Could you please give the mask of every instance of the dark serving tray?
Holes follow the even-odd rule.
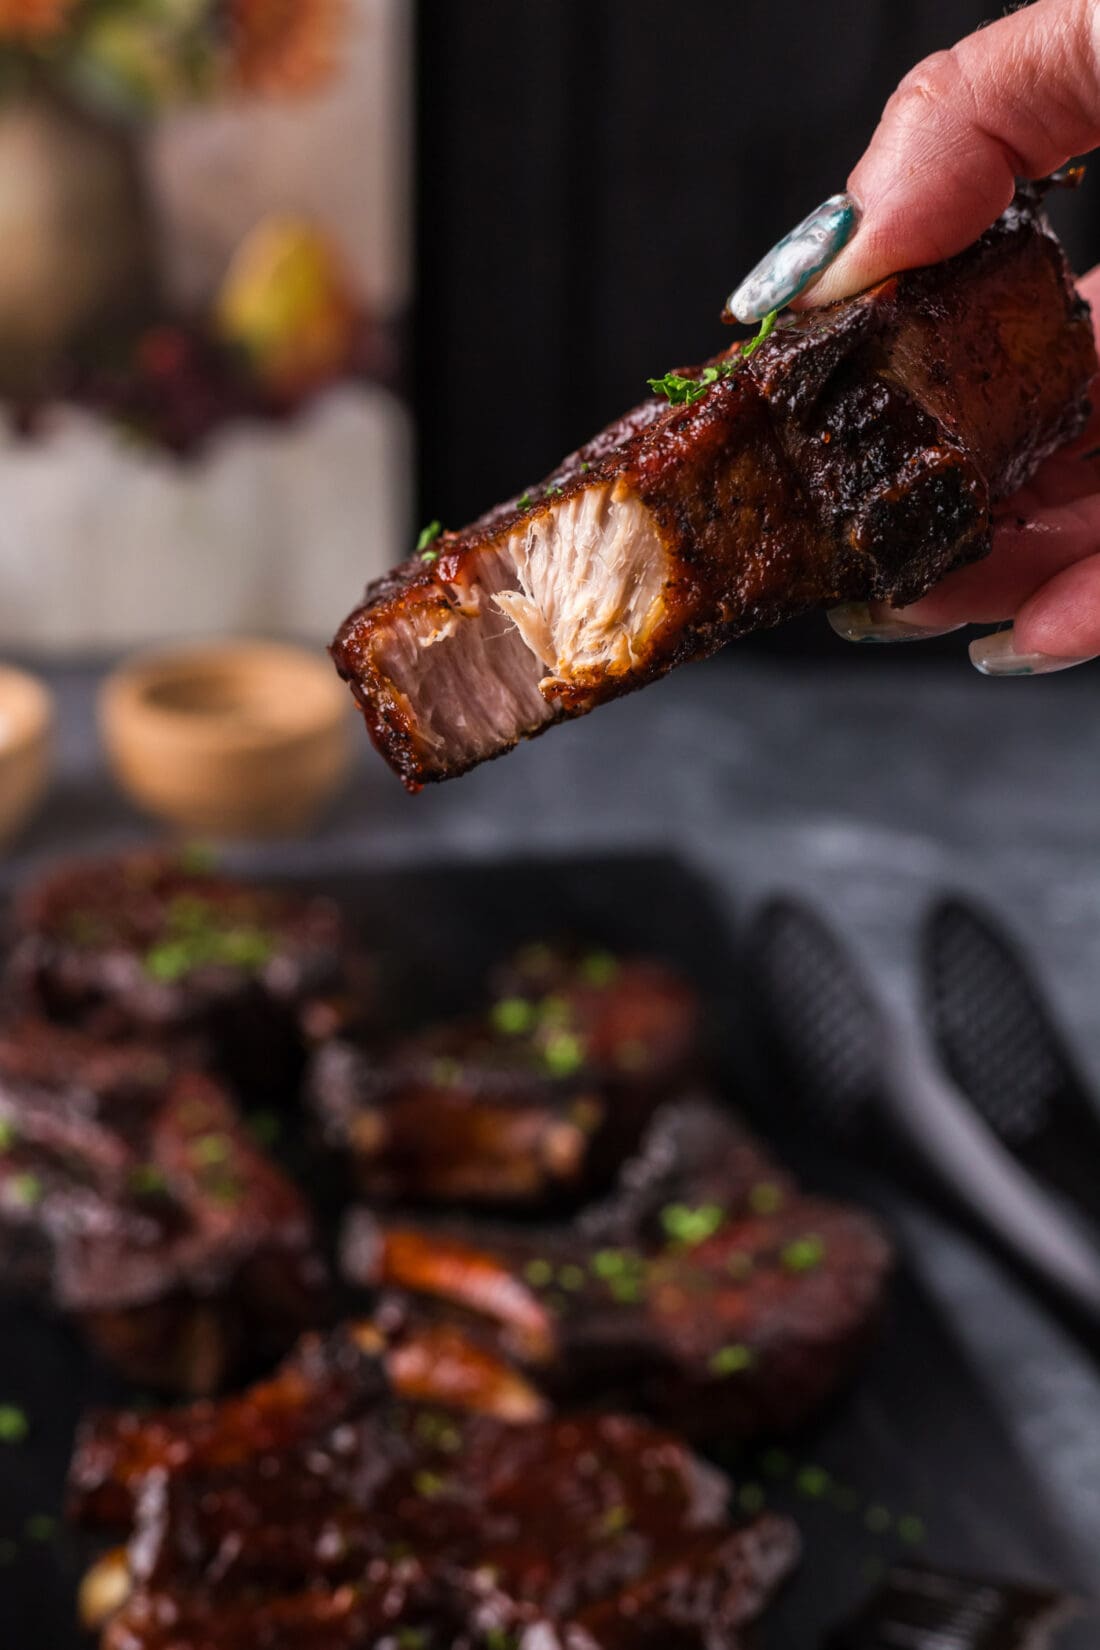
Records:
[[[902,1263],[883,1334],[857,1387],[804,1437],[763,1445],[740,1456],[716,1446],[714,1455],[733,1471],[746,1509],[765,1502],[792,1510],[804,1532],[807,1551],[800,1573],[761,1634],[766,1650],[815,1650],[829,1628],[861,1602],[891,1559],[914,1556],[958,1570],[1091,1592],[1100,1573],[1075,1549],[1068,1512],[1034,1476],[988,1401],[980,1374],[966,1358],[950,1325]],[[775,1117],[742,1005],[736,949],[723,906],[695,874],[668,857],[451,866],[307,879],[335,896],[380,960],[383,995],[392,1018],[404,1025],[469,1002],[490,963],[523,938],[561,933],[663,956],[697,981],[707,1002],[714,1060],[724,1095],[749,1113],[815,1189],[861,1194],[889,1215],[890,1191],[821,1161]],[[61,1492],[74,1426],[87,1404],[124,1401],[135,1396],[93,1363],[65,1325],[10,1303],[0,1311],[0,1404],[18,1405],[31,1421],[26,1441],[0,1444],[0,1650],[76,1650],[88,1642],[74,1626],[74,1593],[86,1549],[60,1522]],[[1094,1619],[1059,1641],[1068,1647],[1095,1647],[1099,1630]]]

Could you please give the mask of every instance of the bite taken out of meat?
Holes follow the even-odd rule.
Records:
[[[86,1625],[103,1630],[103,1650],[310,1650],[410,1644],[444,1650],[559,1644],[562,1650],[642,1650],[661,1641],[693,1650],[735,1650],[741,1630],[759,1615],[797,1555],[797,1538],[786,1520],[768,1515],[736,1524],[727,1511],[730,1484],[675,1437],[643,1421],[612,1414],[518,1419],[403,1399],[393,1388],[386,1347],[352,1324],[325,1338],[310,1337],[273,1379],[237,1398],[153,1416],[95,1416],[79,1435],[71,1475],[73,1515],[94,1528],[122,1524],[130,1539],[93,1568],[81,1593]]]
[[[736,349],[715,358],[711,385],[688,405],[651,398],[564,461],[544,482],[455,532],[373,584],[336,636],[332,651],[380,751],[410,789],[460,774],[563,718],[579,715],[741,635],[821,605],[851,599],[915,600],[951,569],[989,550],[991,506],[1029,478],[1043,458],[1082,428],[1097,362],[1089,316],[1031,186],[1023,186],[1009,210],[973,248],[938,266],[906,272],[831,308],[782,318],[770,337],[732,372]]]
[[[381,1319],[407,1332],[456,1322],[488,1350],[517,1361],[535,1385],[563,1404],[601,1400],[647,1411],[697,1436],[748,1437],[801,1424],[855,1371],[876,1322],[891,1264],[891,1250],[877,1223],[860,1211],[800,1194],[735,1123],[705,1101],[669,1105],[657,1116],[639,1159],[625,1170],[621,1190],[568,1225],[538,1231],[516,1226],[436,1227],[357,1210],[348,1220],[343,1247],[344,1270],[353,1282],[385,1292]]]
[[[227,1095],[206,1073],[179,1068],[159,1047],[141,1044],[103,1044],[76,1030],[27,1020],[0,1035],[0,1287],[33,1294],[75,1321],[105,1360],[131,1379],[163,1390],[191,1393],[214,1390],[235,1370],[282,1352],[323,1307],[326,1276],[307,1206],[298,1191],[252,1139]]]
[[[336,910],[330,901],[238,882],[217,872],[198,853],[155,850],[64,862],[29,883],[14,903],[14,941],[4,981],[10,999],[32,1011],[112,1041],[134,1037],[166,1046],[186,1045],[191,1057],[210,1060],[242,1094],[266,1104],[295,1093],[309,1042],[347,1014],[343,1002],[350,993],[364,994],[365,966],[349,945]]]
[[[571,952],[530,944],[497,973],[495,998],[485,1014],[436,1026],[382,1054],[339,1040],[318,1052],[307,1087],[329,1143],[349,1155],[360,1191],[374,1200],[408,1200],[538,1209],[566,1204],[605,1188],[624,1156],[632,1151],[656,1106],[686,1080],[697,1057],[699,1006],[693,988],[661,964],[641,959],[620,959],[605,951]]]

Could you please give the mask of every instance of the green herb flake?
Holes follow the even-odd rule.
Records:
[[[720,1348],[708,1361],[708,1368],[713,1375],[723,1378],[745,1372],[753,1366],[755,1359],[752,1350],[744,1344],[736,1343]]]
[[[640,1278],[629,1276],[624,1276],[611,1279],[608,1284],[609,1291],[617,1303],[624,1304],[632,1304],[638,1302],[643,1296],[643,1284]]]
[[[34,1514],[27,1519],[24,1527],[26,1535],[33,1541],[46,1543],[53,1539],[57,1529],[57,1521],[53,1516],[46,1514]]]
[[[832,1485],[832,1478],[827,1470],[815,1464],[806,1464],[799,1469],[795,1481],[795,1488],[800,1495],[810,1499],[821,1499],[827,1495]]]
[[[586,1281],[583,1268],[575,1264],[567,1264],[559,1269],[557,1276],[557,1281],[560,1287],[568,1292],[574,1293],[583,1289]]]
[[[555,993],[544,996],[537,1007],[538,1019],[541,1025],[563,1027],[568,1026],[572,1018],[572,1009],[569,1000],[564,996]]]
[[[427,1470],[421,1470],[415,1476],[413,1482],[416,1492],[425,1499],[431,1500],[439,1498],[446,1491],[446,1481],[441,1475]]]
[[[921,1518],[915,1515],[902,1515],[897,1522],[897,1533],[900,1540],[907,1545],[914,1546],[919,1546],[924,1544],[927,1538],[926,1526]]]
[[[554,1031],[548,1038],[543,1053],[543,1060],[551,1075],[561,1078],[571,1075],[584,1064],[584,1049],[581,1040],[569,1031]]]
[[[273,937],[255,924],[227,921],[226,914],[215,902],[193,894],[183,894],[171,901],[167,912],[164,936],[147,950],[143,959],[145,970],[154,980],[164,984],[176,983],[203,966],[233,967],[244,972],[258,971],[269,961],[275,950]]]
[[[436,518],[420,531],[416,544],[416,552],[426,560],[436,560],[439,552],[429,551],[429,546],[439,537],[443,530],[441,522]]]
[[[544,1287],[550,1284],[554,1276],[554,1268],[548,1260],[541,1258],[536,1258],[529,1261],[524,1268],[524,1278],[534,1287]]]
[[[193,1142],[190,1147],[190,1154],[194,1163],[204,1167],[224,1164],[230,1158],[233,1144],[225,1134],[212,1133],[203,1136]]]
[[[522,511],[526,511],[532,507],[533,501],[530,491],[526,491],[517,498],[517,508]]]
[[[587,461],[583,461],[580,466],[580,473],[587,473],[592,469],[591,463]]]
[[[195,840],[182,844],[178,854],[178,866],[185,875],[198,876],[208,876],[217,869],[217,857],[215,851],[209,843],[199,840]]]
[[[598,988],[606,987],[616,979],[620,970],[620,966],[615,956],[610,951],[594,951],[584,956],[580,965],[580,973],[586,984]]]
[[[738,1507],[747,1514],[758,1514],[764,1507],[766,1500],[766,1493],[764,1487],[758,1483],[750,1481],[740,1486],[737,1493]]]
[[[168,1186],[167,1178],[163,1170],[155,1164],[144,1163],[135,1166],[129,1173],[128,1182],[131,1191],[138,1195],[153,1195],[165,1192]]]
[[[28,1172],[14,1176],[10,1183],[13,1195],[16,1201],[25,1207],[33,1207],[41,1201],[44,1190],[42,1181],[37,1175]]]
[[[685,1247],[695,1247],[707,1240],[719,1229],[725,1218],[725,1211],[718,1204],[707,1204],[696,1207],[674,1202],[660,1211],[661,1224],[668,1237],[676,1243]]]
[[[269,1110],[258,1110],[247,1114],[246,1122],[253,1139],[262,1147],[270,1148],[277,1144],[283,1132],[282,1119],[275,1113]]]
[[[534,1006],[528,999],[520,997],[508,997],[500,1000],[494,1004],[490,1012],[490,1020],[494,1030],[505,1035],[522,1035],[531,1031],[536,1023],[536,1011]]]
[[[547,486],[544,490],[544,497],[549,498],[555,496],[559,496],[563,494],[564,490],[561,485]]]
[[[500,1626],[490,1626],[485,1629],[484,1634],[486,1650],[517,1650],[519,1640],[515,1634]]]
[[[0,1118],[0,1153],[5,1153],[11,1149],[17,1138],[17,1132],[12,1122],[8,1119]]]
[[[453,1087],[460,1081],[462,1069],[459,1061],[451,1057],[439,1057],[432,1061],[430,1068],[430,1074],[431,1080],[435,1085],[443,1087]]]
[[[748,1197],[748,1202],[751,1212],[758,1215],[768,1215],[776,1213],[781,1207],[783,1202],[783,1191],[776,1182],[764,1181],[756,1184],[751,1188]]]
[[[670,372],[660,378],[647,379],[647,384],[655,394],[664,395],[670,405],[691,405],[701,399],[716,382],[733,377],[747,359],[751,357],[770,335],[775,326],[778,312],[773,310],[763,318],[756,334],[716,365],[707,365],[697,377]]]
[[[593,1272],[604,1281],[623,1275],[628,1264],[625,1252],[618,1249],[602,1249],[593,1256],[591,1264]]]
[[[0,1442],[12,1444],[21,1442],[28,1437],[30,1429],[28,1420],[24,1410],[14,1405],[5,1403],[0,1405]]]
[[[825,1245],[823,1240],[815,1234],[810,1234],[786,1245],[781,1252],[780,1259],[782,1265],[786,1270],[797,1273],[811,1271],[820,1266],[825,1256]]]
[[[632,1521],[632,1513],[627,1505],[619,1503],[608,1508],[600,1519],[593,1534],[598,1538],[607,1539],[619,1535],[629,1528]]]
[[[425,1650],[431,1640],[428,1629],[405,1626],[398,1629],[396,1636],[397,1650]]]

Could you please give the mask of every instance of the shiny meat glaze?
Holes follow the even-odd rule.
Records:
[[[445,532],[427,551],[371,586],[334,641],[333,658],[360,705],[373,740],[409,788],[455,776],[565,717],[581,714],[737,637],[825,603],[855,599],[915,600],[952,568],[988,552],[991,508],[1083,425],[1096,357],[1088,314],[1031,188],[1022,188],[1010,209],[973,248],[944,264],[900,275],[827,310],[788,317],[735,376],[721,380],[690,407],[648,401],[573,455],[543,483],[459,532]]]
[[[349,1155],[359,1189],[371,1199],[502,1205],[535,1209],[569,1202],[605,1188],[624,1157],[633,1150],[654,1108],[689,1076],[696,1062],[699,1016],[696,995],[686,983],[656,962],[617,959],[604,951],[570,956],[546,946],[528,946],[499,973],[497,997],[486,1014],[436,1026],[383,1054],[339,1040],[326,1045],[313,1060],[307,1089],[330,1144]]]
[[[28,1291],[74,1319],[104,1358],[131,1379],[165,1390],[192,1393],[216,1389],[232,1369],[281,1352],[314,1317],[323,1297],[325,1274],[305,1199],[254,1143],[225,1092],[203,1072],[176,1070],[163,1051],[147,1045],[105,1046],[79,1031],[28,1021],[0,1033],[0,1264],[5,1289]]]
[[[621,1190],[573,1224],[538,1231],[501,1225],[448,1230],[358,1211],[347,1222],[343,1248],[344,1271],[355,1283],[394,1291],[393,1321],[412,1325],[458,1322],[488,1350],[518,1362],[535,1384],[561,1402],[608,1400],[660,1416],[698,1436],[745,1437],[801,1424],[852,1374],[875,1326],[891,1264],[890,1248],[878,1224],[859,1211],[801,1195],[733,1121],[705,1101],[670,1104],[656,1118],[638,1160],[624,1169]]]
[[[697,1650],[732,1650],[796,1559],[797,1539],[787,1520],[768,1515],[737,1525],[727,1515],[729,1484],[674,1437],[638,1420],[606,1414],[510,1423],[487,1415],[397,1398],[360,1327],[349,1325],[324,1339],[310,1337],[274,1378],[240,1397],[147,1417],[103,1415],[82,1428],[71,1473],[73,1510],[87,1525],[129,1525],[129,1542],[93,1567],[82,1592],[86,1623],[103,1631],[102,1650],[281,1650],[405,1645],[441,1650],[559,1645],[565,1650],[641,1650],[657,1642]]]

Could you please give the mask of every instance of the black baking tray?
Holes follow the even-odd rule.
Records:
[[[713,1455],[733,1472],[744,1506],[775,1505],[792,1511],[804,1531],[806,1555],[798,1576],[766,1623],[759,1641],[770,1650],[814,1650],[834,1623],[861,1602],[892,1559],[917,1557],[955,1569],[1089,1593],[1100,1569],[1077,1551],[1068,1512],[1026,1465],[941,1309],[922,1291],[903,1258],[883,1332],[857,1385],[806,1434],[735,1453],[716,1441]],[[822,1159],[777,1116],[747,1018],[729,911],[698,874],[672,857],[647,856],[456,865],[292,879],[337,896],[350,924],[379,958],[382,996],[390,1019],[405,1026],[469,1004],[485,971],[510,946],[535,936],[563,934],[662,956],[696,981],[705,1000],[716,1085],[729,1102],[743,1109],[815,1190],[860,1196],[890,1218],[890,1189]],[[26,1442],[0,1445],[0,1650],[74,1650],[89,1643],[74,1626],[75,1587],[88,1550],[59,1521],[62,1487],[74,1426],[88,1404],[130,1401],[135,1395],[94,1364],[69,1328],[25,1303],[0,1309],[0,1402],[24,1408],[32,1427]],[[1100,1643],[1100,1628],[1094,1619],[1060,1641],[1077,1650]]]

